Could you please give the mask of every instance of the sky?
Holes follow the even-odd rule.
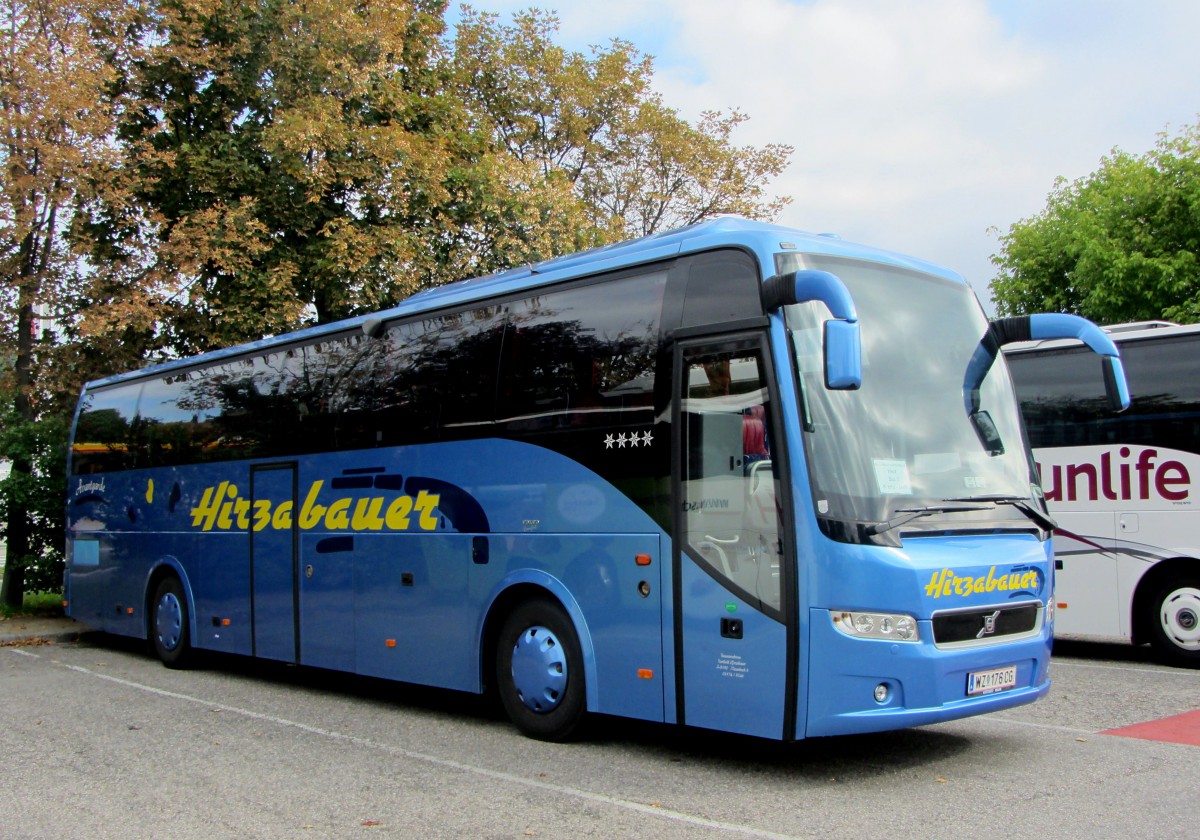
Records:
[[[790,144],[796,148],[789,167],[771,186],[772,193],[794,199],[778,218],[781,223],[915,255],[958,271],[968,279],[991,313],[988,284],[996,272],[990,258],[1000,250],[999,238],[1013,223],[1040,213],[1059,176],[1073,181],[1095,171],[1114,148],[1140,156],[1151,149],[1162,132],[1174,135],[1200,119],[1200,0],[543,0],[539,3],[479,0],[470,5],[510,21],[512,12],[535,5],[558,14],[560,45],[582,52],[620,37],[654,58],[654,84],[666,103],[692,122],[705,110],[740,110],[749,117],[734,137],[738,145]]]

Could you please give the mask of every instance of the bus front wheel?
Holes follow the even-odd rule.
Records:
[[[154,654],[169,668],[184,668],[190,663],[191,651],[187,601],[181,584],[177,578],[168,575],[159,582],[151,603],[149,633]]]
[[[522,733],[541,740],[558,741],[566,740],[574,733],[584,715],[586,707],[582,655],[579,641],[569,617],[557,603],[544,599],[534,599],[519,604],[506,619],[499,635],[496,660],[496,682],[502,703],[509,717]]]
[[[1152,625],[1152,640],[1155,647],[1164,658],[1173,664],[1200,668],[1200,579],[1185,577],[1171,580],[1157,592],[1152,602],[1155,613]]]

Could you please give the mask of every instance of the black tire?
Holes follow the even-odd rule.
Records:
[[[561,606],[549,599],[534,599],[519,604],[506,619],[499,635],[496,654],[496,685],[503,705],[510,719],[524,735],[547,741],[564,741],[575,733],[586,712],[586,698],[582,653],[573,624]]]
[[[1150,617],[1151,641],[1162,659],[1170,664],[1188,667],[1200,667],[1200,578],[1188,575],[1174,578],[1158,589],[1150,604],[1153,613]]]
[[[150,605],[149,616],[149,634],[151,646],[156,656],[169,668],[181,669],[189,666],[194,658],[190,642],[189,617],[186,597],[181,583],[175,576],[168,576],[159,582]]]

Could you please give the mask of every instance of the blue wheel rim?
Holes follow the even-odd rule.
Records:
[[[162,648],[172,652],[180,643],[183,630],[183,606],[174,592],[168,592],[163,594],[157,606],[155,621],[155,628],[157,637]]]
[[[522,703],[533,712],[541,714],[553,711],[562,701],[569,674],[567,668],[566,651],[554,633],[544,626],[534,626],[522,631],[513,649],[512,674],[514,686]]]

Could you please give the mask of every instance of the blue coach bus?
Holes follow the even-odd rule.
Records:
[[[75,420],[69,469],[67,599],[72,617],[113,634],[147,638],[164,664],[181,668],[199,648],[471,692],[495,689],[517,728],[537,738],[563,739],[591,712],[783,739],[884,730],[941,721],[1030,702],[1047,692],[1052,614],[1050,529],[1000,345],[1032,337],[1079,336],[1100,354],[1115,403],[1128,402],[1116,350],[1104,333],[1082,319],[1050,315],[990,322],[961,277],[923,262],[822,236],[736,219],[720,220],[423,292],[386,311],[108,378],[85,385]]]

